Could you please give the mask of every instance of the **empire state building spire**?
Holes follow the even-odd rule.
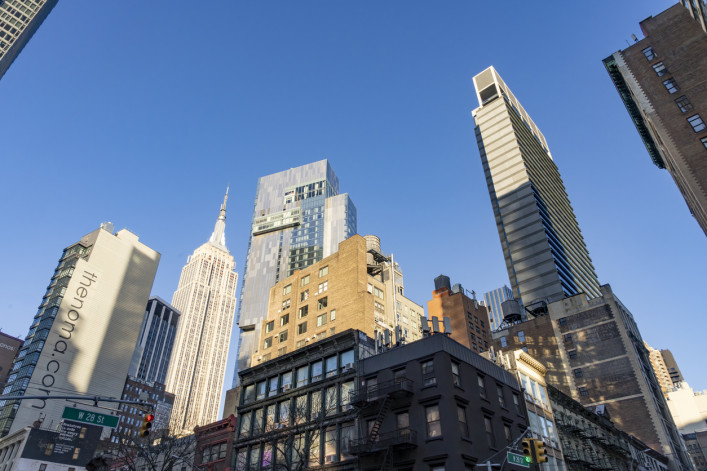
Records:
[[[225,228],[227,191],[213,233],[209,241],[198,247],[188,259],[183,269],[172,303],[181,313],[173,351],[166,380],[167,390],[176,394],[170,420],[171,433],[181,436],[193,433],[194,427],[208,424],[217,420],[236,305],[235,293],[238,276],[234,270],[235,263],[225,244]]]
[[[218,218],[213,232],[209,240],[209,243],[225,251],[227,251],[225,240],[225,230],[226,210],[226,206],[228,197],[229,187],[227,187],[223,203],[221,206]]]

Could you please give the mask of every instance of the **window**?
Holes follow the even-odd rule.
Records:
[[[303,322],[297,326],[297,330],[298,334],[299,335],[303,334],[307,332],[307,322]]]
[[[255,397],[255,387],[252,383],[251,385],[246,386],[244,390],[243,400],[243,404],[246,404],[253,401]]]
[[[335,385],[329,387],[325,389],[324,394],[325,403],[324,404],[324,412],[327,416],[336,414],[339,411],[337,406],[339,402],[337,397],[338,387]]]
[[[321,433],[320,430],[314,430],[309,432],[310,437],[309,456],[309,465],[312,467],[317,467],[320,463],[320,438]]]
[[[300,293],[300,302],[302,302],[308,300],[309,296],[309,290],[305,290]]]
[[[278,393],[278,389],[279,379],[277,375],[269,379],[269,384],[268,397],[274,396]]]
[[[330,320],[333,321],[336,319],[336,311],[334,308],[330,313]]]
[[[458,404],[457,407],[457,413],[461,437],[467,437],[469,432],[468,427],[466,416],[466,409]]]
[[[291,303],[290,297],[282,302],[282,310],[285,310],[289,308]]]
[[[580,396],[587,397],[585,396],[589,396],[589,393],[586,387],[580,387],[578,388]]]
[[[344,412],[349,408],[345,407],[351,402],[351,396],[354,391],[354,381],[348,381],[341,384],[341,404],[344,408]]]
[[[328,298],[326,297],[324,297],[318,300],[318,309],[322,309],[326,308],[328,303]]]
[[[324,282],[319,284],[318,287],[318,294],[320,294],[328,290],[328,281],[326,281]]]
[[[563,337],[563,341],[566,343],[571,343],[573,340],[572,334],[565,334]]]
[[[288,337],[288,331],[283,331],[279,333],[278,338],[279,342],[281,343],[286,341]]]
[[[256,400],[259,400],[265,398],[266,390],[266,381],[262,381],[257,383],[256,388]]]
[[[479,394],[481,398],[486,399],[487,397],[485,383],[485,378],[482,376],[477,376],[477,383],[479,387]]]
[[[354,358],[354,351],[352,350],[348,350],[346,351],[341,353],[341,365],[342,371],[347,370],[353,368]]]
[[[289,314],[287,314],[285,315],[280,317],[280,326],[284,326],[288,324],[289,322]]]
[[[434,375],[434,364],[433,360],[429,360],[421,363],[421,366],[423,378],[423,386],[431,386],[436,384],[436,378]]]
[[[576,350],[572,350],[567,352],[568,354],[569,359],[576,359],[577,357],[577,352]]]
[[[664,85],[670,94],[676,93],[679,89],[679,88],[675,80],[671,78],[664,81],[663,82]]]
[[[500,337],[500,341],[501,345],[502,348],[507,346],[507,340],[505,336],[501,336],[503,337]]]
[[[436,405],[425,408],[426,412],[427,432],[427,438],[441,437],[441,427],[439,411],[439,407]]]
[[[652,66],[657,75],[660,77],[667,74],[668,72],[667,68],[665,66],[662,61],[657,63]]]
[[[520,405],[520,399],[518,394],[514,393],[513,394],[513,400],[515,409],[518,414],[522,415],[522,413]]]
[[[707,137],[703,137],[702,139],[701,137],[701,141],[705,148],[707,148]]]
[[[319,276],[320,278],[325,276],[328,275],[328,266],[327,266],[320,268],[319,272]]]
[[[689,99],[684,95],[675,100],[676,105],[677,105],[681,112],[686,113],[684,112],[690,111],[694,108]]]
[[[583,372],[581,368],[578,368],[573,370],[574,377],[578,378],[583,377]]]
[[[318,316],[317,317],[317,325],[318,327],[326,324],[327,322],[327,313],[325,313]]]
[[[299,308],[298,315],[299,318],[302,318],[308,315],[308,306],[303,306]]]
[[[338,367],[337,362],[338,364],[338,359],[336,355],[334,355],[334,356],[327,357],[325,361],[326,373],[326,377],[330,377],[336,375],[338,372]]]
[[[699,115],[699,113],[688,118],[687,119],[690,124],[695,132],[699,132],[704,130],[706,128],[705,124]]]
[[[267,323],[266,324],[265,332],[268,333],[273,331],[274,329],[274,321],[271,321]]]
[[[311,275],[306,275],[300,279],[300,286],[306,286],[308,283],[309,285],[310,276]]]
[[[525,338],[524,331],[520,330],[517,334],[518,334],[518,339],[519,343],[525,343]]]
[[[292,372],[290,371],[282,374],[281,390],[286,391],[290,389],[292,384]]]
[[[496,386],[499,405],[504,408],[505,408],[506,404],[505,403],[503,387],[497,384]]]
[[[293,285],[289,284],[283,288],[283,296],[287,295],[291,293],[292,286]]]
[[[460,375],[459,370],[460,365],[456,362],[452,362],[451,364],[451,368],[453,380],[453,385],[456,386],[461,387]]]
[[[504,424],[504,433],[506,440],[507,443],[510,443],[512,439],[511,434],[511,428],[508,424]]]
[[[489,447],[495,447],[495,438],[493,428],[492,421],[490,417],[484,417],[485,431],[486,431],[487,441]]]
[[[321,360],[317,361],[312,364],[312,376],[311,381],[313,382],[318,381],[322,379],[322,370],[323,364]]]
[[[377,287],[374,287],[374,295],[379,298],[382,299],[384,299],[384,295],[382,290]]]
[[[263,349],[266,349],[271,347],[272,345],[272,337],[269,337],[265,339],[263,343]]]
[[[240,428],[239,433],[241,437],[247,437],[250,431],[251,424],[252,414],[251,412],[247,412],[242,415],[240,424]]]
[[[654,52],[653,48],[649,46],[649,47],[646,48],[642,50],[642,51],[648,61],[652,60],[656,57],[656,53]]]

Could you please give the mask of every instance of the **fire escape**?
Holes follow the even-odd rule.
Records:
[[[391,408],[408,401],[413,394],[413,381],[405,378],[368,387],[363,386],[353,394],[351,403],[359,409],[361,415],[369,417],[374,414],[374,419],[367,421],[368,429],[367,435],[357,440],[350,440],[350,453],[361,457],[375,455],[380,466],[375,466],[381,471],[393,468],[393,455],[395,451],[413,448],[417,446],[417,432],[408,428],[397,428],[381,434],[381,427]]]

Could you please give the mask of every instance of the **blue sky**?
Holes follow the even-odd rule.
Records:
[[[138,234],[143,242],[163,254],[152,293],[170,301],[186,258],[211,234],[226,185],[231,184],[226,241],[242,274],[257,177],[327,157],[358,208],[359,233],[380,235],[384,252],[393,253],[405,272],[406,295],[424,306],[431,295],[434,277],[442,273],[480,294],[508,282],[469,112],[477,105],[471,78],[493,64],[544,134],[562,175],[601,283],[609,283],[636,318],[645,340],[654,347],[672,349],[686,379],[697,389],[707,388],[700,347],[706,326],[703,296],[707,272],[707,242],[667,172],[653,166],[600,60],[626,45],[632,32],[641,37],[638,22],[669,7],[674,2],[653,0],[566,2],[279,1],[226,2],[140,1],[104,2],[73,0],[60,2],[0,82],[1,175],[0,206],[4,270],[0,271],[0,329],[24,338],[62,249],[107,220]]]

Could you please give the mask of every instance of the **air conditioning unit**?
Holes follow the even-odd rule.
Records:
[[[285,428],[285,424],[281,423],[279,423],[275,425],[275,429],[281,429]]]
[[[325,463],[332,463],[336,461],[336,455],[327,455],[325,458]]]
[[[284,384],[282,390],[283,388],[283,392],[286,391],[290,390],[291,388],[291,384]]]
[[[354,406],[350,404],[346,404],[343,406],[343,410],[346,411],[348,411],[354,409]]]
[[[344,365],[343,364],[342,370],[343,372],[348,371],[354,368],[352,363],[348,363]]]

